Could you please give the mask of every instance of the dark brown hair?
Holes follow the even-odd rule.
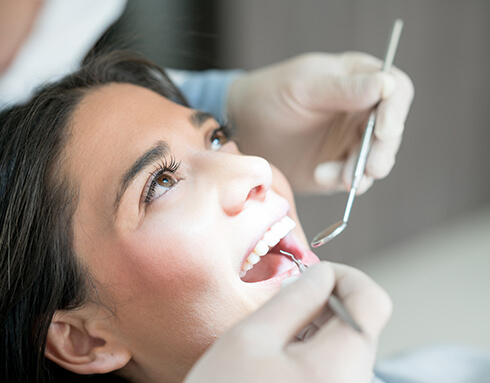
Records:
[[[73,247],[72,218],[77,205],[77,185],[72,184],[64,174],[63,167],[64,148],[70,134],[70,118],[83,96],[91,89],[110,83],[130,83],[150,89],[179,104],[187,105],[185,99],[160,68],[147,60],[122,52],[114,52],[107,54],[88,57],[80,70],[41,90],[27,103],[2,112],[0,116],[0,335],[0,382],[44,382],[49,380],[51,366],[44,356],[47,333],[53,315],[56,310],[80,307],[94,295],[94,284],[89,274],[77,260]]]

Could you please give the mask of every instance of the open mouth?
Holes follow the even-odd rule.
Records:
[[[299,245],[291,233],[296,224],[290,217],[286,216],[270,228],[259,241],[252,252],[246,259],[242,266],[240,277],[244,282],[251,283],[260,282],[274,278],[298,267],[286,256],[282,255],[279,250],[281,250],[295,254],[301,260],[301,252],[299,252]]]

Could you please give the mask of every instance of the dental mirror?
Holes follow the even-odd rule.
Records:
[[[328,227],[323,231],[316,235],[311,243],[312,247],[318,247],[324,244],[339,235],[347,226],[347,222],[342,221],[338,221]]]
[[[330,226],[315,236],[311,244],[312,247],[318,247],[330,241],[344,231],[347,226],[348,221],[356,193],[364,173],[370,149],[374,140],[372,136],[375,126],[378,103],[371,112],[367,122],[365,132],[363,136],[360,151],[354,173],[353,180],[345,210],[344,216],[342,220]],[[387,73],[390,71],[394,58],[403,26],[403,20],[397,19],[394,24],[385,57],[382,72]]]

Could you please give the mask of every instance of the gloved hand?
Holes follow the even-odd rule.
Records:
[[[384,291],[366,275],[351,267],[323,262],[310,268],[295,282],[284,288],[274,297],[257,311],[237,324],[218,339],[212,347],[199,359],[185,379],[184,383],[211,382],[222,383],[233,382],[240,383],[250,382],[263,383],[274,381],[289,383],[306,382],[311,383],[320,382],[371,383],[376,351],[376,342],[391,313],[391,302]],[[331,316],[319,329],[316,333],[305,342],[292,342],[295,334],[323,310],[334,286],[338,296],[363,330],[363,334],[359,334],[335,316]]]
[[[392,68],[390,74],[381,73],[382,61],[366,54],[349,52],[341,54],[328,54],[318,53],[306,54],[272,66],[250,72],[237,79],[231,87],[228,100],[228,110],[231,120],[236,124],[240,149],[245,153],[263,156],[281,169],[289,179],[295,191],[304,192],[330,192],[349,189],[352,181],[353,172],[360,142],[370,110],[380,101],[375,132],[375,139],[358,193],[362,193],[370,187],[374,180],[387,176],[395,164],[395,157],[400,145],[405,122],[413,97],[413,85],[408,76],[397,68]]]

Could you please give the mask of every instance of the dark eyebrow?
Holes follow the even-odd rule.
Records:
[[[120,184],[119,190],[116,196],[114,204],[114,214],[116,214],[122,198],[129,185],[140,172],[145,168],[157,160],[162,158],[166,156],[169,152],[169,148],[168,144],[164,141],[158,141],[156,145],[152,148],[148,150],[137,159],[133,164],[125,173],[121,179]]]
[[[197,110],[199,111],[196,111],[191,115],[189,119],[191,124],[197,129],[201,128],[204,123],[210,119],[215,119],[215,118],[212,114]]]

